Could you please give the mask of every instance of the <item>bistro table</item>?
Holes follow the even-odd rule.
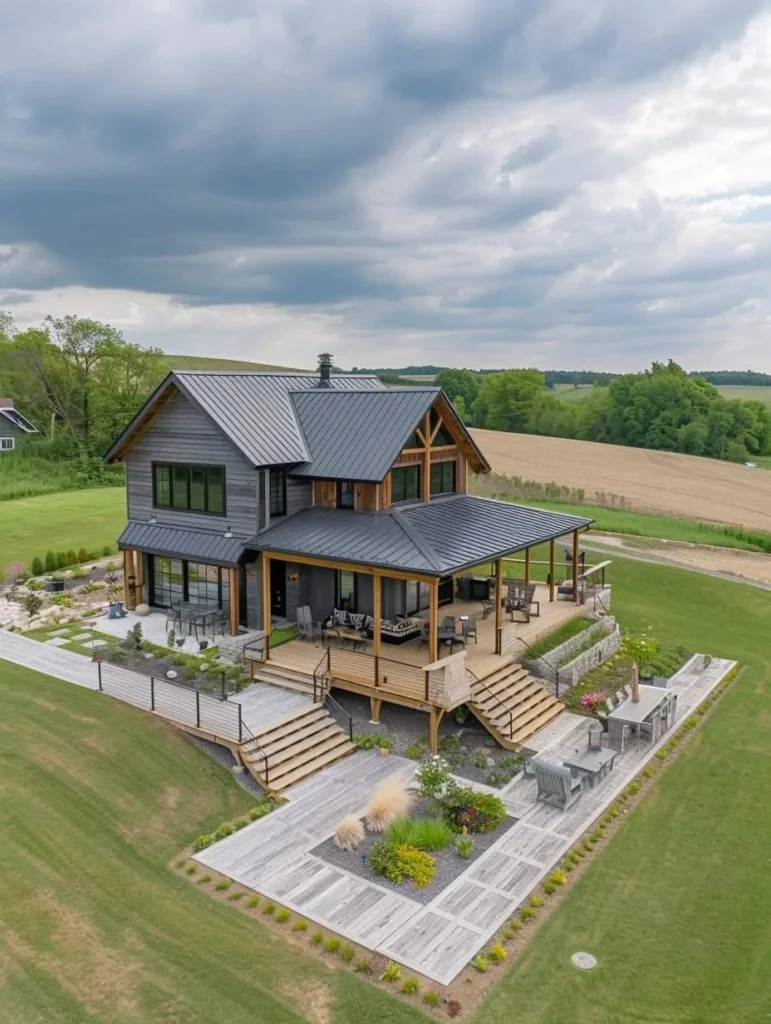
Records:
[[[593,789],[596,780],[604,777],[607,772],[612,770],[617,751],[607,748],[599,749],[585,749],[563,759],[563,764],[571,769],[573,775],[580,774],[587,778]]]
[[[671,691],[657,686],[639,685],[639,701],[635,702],[630,696],[608,715],[608,720],[628,725],[636,731],[637,741],[639,746],[641,726],[651,721],[651,738],[653,742],[657,741],[661,733],[668,731],[674,721],[676,705],[676,695]],[[655,735],[654,725],[654,716],[658,723],[659,735]]]
[[[187,601],[171,605],[171,609],[182,624],[187,623],[189,636],[195,629],[196,640],[198,636],[198,627],[200,626],[205,637],[207,620],[211,620],[212,627],[210,632],[214,640],[216,619],[223,612],[217,602],[199,603]]]

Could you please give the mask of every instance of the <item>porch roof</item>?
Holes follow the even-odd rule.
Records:
[[[133,549],[156,555],[181,558],[228,566],[237,566],[246,545],[246,539],[242,537],[226,537],[221,533],[207,532],[129,521],[118,540],[119,549]]]
[[[359,512],[321,508],[305,509],[249,541],[249,546],[263,550],[436,576],[448,575],[588,526],[593,519],[541,510],[471,495],[454,495],[449,497],[378,512]]]

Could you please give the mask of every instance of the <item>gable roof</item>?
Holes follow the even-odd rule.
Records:
[[[292,471],[291,475],[379,482],[385,477],[421,419],[429,411],[441,389],[404,387],[374,392],[347,392],[324,389],[293,393],[291,397],[305,441],[309,461]]]
[[[359,512],[315,507],[301,511],[255,537],[248,544],[249,548],[313,557],[435,576],[449,575],[590,525],[593,520],[470,495],[455,496],[378,512]]]
[[[0,426],[4,418],[18,429],[26,433],[39,433],[38,429],[24,416],[17,410],[15,409],[11,400],[4,400],[12,403],[9,405],[0,405]]]
[[[134,434],[174,387],[206,413],[253,466],[269,466],[308,461],[308,453],[290,398],[290,392],[314,389],[321,391],[318,375],[308,375],[243,371],[171,371],[112,445],[105,457],[108,462],[119,458],[130,444]],[[328,387],[322,390],[382,391],[384,386],[377,376],[331,376]]]

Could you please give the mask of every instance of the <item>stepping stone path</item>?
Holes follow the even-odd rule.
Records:
[[[48,636],[52,638],[57,637],[68,636],[70,631],[69,629],[63,628],[49,632]]]
[[[92,639],[92,635],[89,633],[81,633],[72,637],[71,639],[76,642],[82,642],[87,641]]]
[[[93,650],[101,649],[108,646],[106,641],[98,639],[91,639],[83,645]]]
[[[61,636],[55,636],[43,642],[44,644],[49,646],[60,647],[64,646],[70,642],[69,639]]]

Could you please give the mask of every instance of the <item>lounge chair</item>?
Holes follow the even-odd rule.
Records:
[[[582,778],[573,776],[571,770],[563,765],[537,760],[534,765],[537,788],[536,800],[545,802],[566,810],[582,795]]]

